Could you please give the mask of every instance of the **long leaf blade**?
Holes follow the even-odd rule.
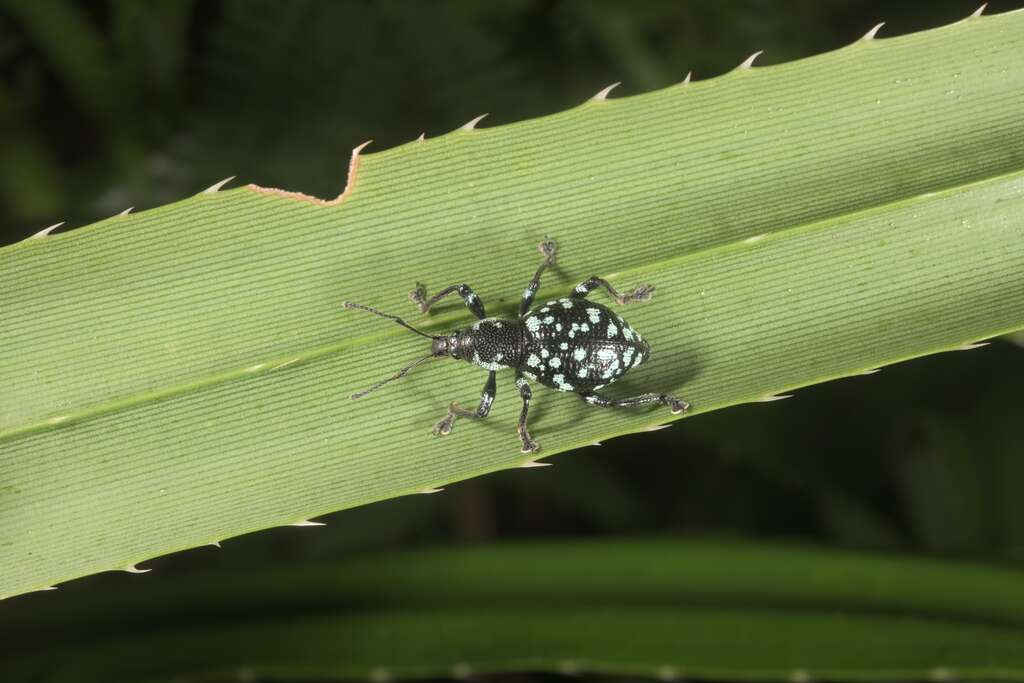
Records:
[[[538,257],[533,247],[548,233],[561,243],[560,267],[544,281],[543,294],[558,294],[593,273],[627,287],[646,280],[659,286],[653,302],[623,312],[654,346],[651,363],[623,380],[618,392],[674,391],[692,402],[696,413],[752,400],[1024,327],[1024,122],[1024,14],[1012,12],[896,39],[862,42],[826,55],[615,101],[591,102],[563,114],[492,129],[468,130],[355,159],[345,200],[329,205],[251,187],[211,194],[0,250],[0,347],[0,543],[4,549],[0,595],[10,595],[98,571],[122,568],[154,556],[523,463],[513,429],[519,400],[505,382],[486,423],[461,424],[443,441],[428,434],[450,400],[472,401],[483,375],[439,360],[383,393],[354,403],[346,398],[423,352],[422,341],[377,319],[341,309],[344,298],[408,313],[406,293],[418,279],[436,287],[470,281],[494,314],[509,314]],[[543,392],[535,399],[531,425],[546,455],[668,421],[668,412],[597,412],[570,396]],[[433,331],[470,320],[455,304],[430,320],[416,320]]]

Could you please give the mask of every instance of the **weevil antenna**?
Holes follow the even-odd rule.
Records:
[[[401,378],[417,366],[430,359],[436,357],[432,354],[419,358],[403,368],[394,375],[373,385],[369,388],[351,395],[349,399],[356,400],[372,392],[393,381]]]
[[[422,336],[431,339],[435,338],[431,335],[427,334],[415,328],[397,316],[385,313],[368,306],[359,304],[349,301],[344,301],[344,308],[363,310],[381,317],[391,320],[400,325]]]

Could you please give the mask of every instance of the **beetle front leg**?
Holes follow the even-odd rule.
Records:
[[[655,289],[654,285],[641,285],[630,292],[624,294],[617,291],[612,285],[602,278],[594,276],[576,286],[569,297],[575,299],[584,299],[595,288],[603,286],[619,305],[625,305],[632,302],[647,301],[651,298]]]
[[[409,294],[409,298],[417,305],[422,313],[427,313],[433,305],[453,292],[457,292],[463,299],[467,307],[479,320],[486,317],[485,309],[478,295],[466,284],[457,284],[447,287],[428,299],[425,284],[417,283],[416,288]]]
[[[600,407],[627,408],[636,407],[655,403],[669,407],[673,414],[679,414],[688,410],[690,406],[687,402],[670,395],[650,393],[628,398],[618,399],[609,399],[592,392],[580,392],[580,396],[589,404]]]
[[[520,317],[528,311],[540,284],[540,277],[547,267],[555,263],[556,257],[556,245],[554,241],[546,239],[539,245],[539,249],[545,257],[538,269],[524,291],[519,310]]]
[[[527,419],[529,407],[532,396],[532,391],[526,379],[522,374],[517,372],[516,379],[516,385],[519,390],[523,403],[517,427],[517,432],[521,440],[523,453],[531,453],[539,450],[540,446],[530,435],[527,428]]]
[[[461,407],[458,403],[453,401],[449,406],[447,415],[434,426],[433,431],[434,435],[446,435],[450,433],[456,417],[483,418],[488,415],[496,393],[496,373],[491,370],[482,392],[480,402],[476,410],[468,410]]]

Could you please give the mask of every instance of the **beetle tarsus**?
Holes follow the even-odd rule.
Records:
[[[419,309],[421,313],[426,313],[429,307],[426,306],[427,292],[425,284],[417,282],[415,288],[408,294],[409,298]]]

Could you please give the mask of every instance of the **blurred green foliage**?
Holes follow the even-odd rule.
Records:
[[[974,9],[960,0],[889,3],[878,0],[741,0],[724,4],[713,0],[625,2],[604,0],[382,1],[253,0],[137,2],[131,0],[43,1],[0,0],[0,122],[4,143],[0,151],[0,240],[7,243],[59,220],[83,225],[133,206],[143,209],[183,197],[233,173],[246,181],[334,197],[343,185],[349,149],[372,137],[375,150],[448,131],[485,111],[491,114],[485,125],[495,125],[566,109],[615,81],[623,81],[616,97],[680,82],[690,70],[698,80],[726,72],[756,50],[764,50],[760,64],[788,61],[848,44],[881,19],[889,22],[881,35],[910,32],[960,19]],[[989,12],[1014,8],[1020,2],[994,2]]]
[[[766,50],[759,63],[787,61],[847,44],[884,19],[883,36],[936,26],[964,17],[976,8],[958,0],[891,3],[874,0],[584,2],[580,0],[277,2],[270,0],[142,3],[125,0],[87,2],[0,0],[0,240],[10,243],[60,219],[81,225],[131,207],[146,208],[189,195],[224,177],[333,197],[343,186],[350,147],[373,137],[375,150],[450,130],[487,111],[486,127],[572,107],[613,81],[624,81],[615,97],[678,83],[691,69],[698,80],[726,72],[756,50]],[[829,545],[960,556],[1010,563],[1024,562],[1024,399],[1019,378],[1024,376],[1024,348],[1010,340],[998,340],[986,348],[912,361],[870,375],[801,390],[789,401],[721,410],[664,430],[557,457],[552,468],[504,472],[453,486],[445,494],[398,499],[332,515],[323,529],[278,529],[152,562],[155,572],[145,577],[96,576],[67,587],[114,585],[211,568],[245,567],[349,557],[354,553],[443,542],[472,543],[496,539],[665,532],[678,534],[797,537]],[[1019,8],[1022,2],[992,2],[989,13]],[[59,609],[59,603],[39,594],[40,609]]]

